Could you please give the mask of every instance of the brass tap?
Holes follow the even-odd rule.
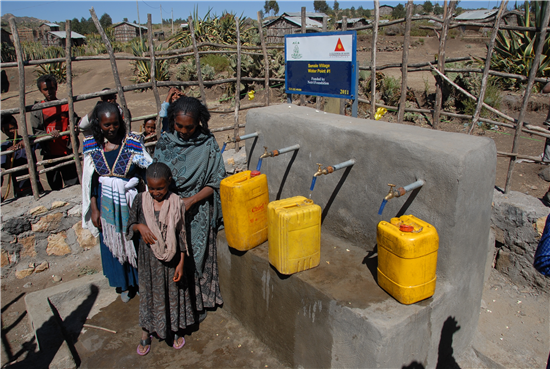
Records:
[[[318,168],[318,169],[316,173],[315,172],[314,177],[317,177],[322,175],[325,174],[325,175],[329,173],[327,169],[322,169],[322,164],[318,163],[317,162]]]
[[[387,185],[391,187],[390,188],[388,194],[386,195],[384,199],[387,200],[389,200],[395,197],[398,197],[398,195],[397,191],[393,191],[393,188],[397,186],[393,184],[389,184]]]
[[[267,148],[268,147],[264,146],[264,153],[260,156],[260,160],[261,159],[268,157],[273,157],[273,153],[272,152],[268,152]]]

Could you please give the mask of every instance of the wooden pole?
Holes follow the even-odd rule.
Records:
[[[148,14],[148,36],[150,55],[150,66],[152,89],[155,97],[157,109],[157,113],[161,110],[161,102],[158,89],[156,78],[155,46],[154,48],[153,37],[152,18],[151,14]],[[156,122],[156,131],[157,139],[160,139],[162,125],[161,122],[161,117],[157,115]]]
[[[93,7],[90,10],[91,15],[95,25],[102,38],[108,52],[110,59],[114,80],[117,88],[117,92],[120,103],[123,110],[124,119],[125,125],[126,123],[127,132],[131,132],[131,124],[130,115],[125,98],[124,91],[121,83],[115,58],[113,49],[110,42],[105,33],[101,25]]]
[[[143,45],[142,33],[140,19],[139,11],[139,7],[138,0],[136,0],[137,11],[138,27],[139,32],[140,40],[141,45]]]
[[[307,30],[306,29],[306,24],[307,20],[306,15],[306,7],[301,7],[301,32],[302,34],[306,34]],[[302,106],[306,105],[306,101],[305,96],[306,95],[300,94],[300,106]]]
[[[398,122],[403,122],[406,104],[407,88],[407,74],[409,51],[410,42],[411,20],[413,7],[414,5],[412,0],[408,0],[407,4],[406,13],[405,33],[404,38],[402,60],[402,76],[401,93],[399,105],[398,116]]]
[[[240,44],[241,46],[240,35],[240,22],[239,18],[236,18],[237,57],[237,63],[236,68],[237,76],[235,96],[235,100],[234,133],[235,149],[237,152],[239,148],[239,144],[237,138],[239,135],[239,119],[240,97],[241,71],[241,51]]]
[[[66,36],[66,65],[67,85],[69,116],[71,144],[79,182],[82,183],[82,165],[79,157],[79,153],[78,137],[75,129],[76,123],[74,117],[73,85],[72,84],[72,72],[71,49],[72,44],[71,21],[67,19],[65,24]]]
[[[207,107],[206,96],[202,76],[200,64],[200,58],[198,53],[197,44],[195,36],[195,33],[192,16],[189,16],[188,19],[189,28],[193,45],[193,49],[195,56],[196,65],[197,71],[197,79],[198,79],[201,96],[202,104]],[[237,89],[240,87],[238,85]]]
[[[449,5],[447,4],[447,0],[445,0],[444,5],[444,20],[440,36],[439,44],[438,61],[438,70],[444,73],[445,65],[445,54],[446,42],[449,26],[451,16],[452,17],[454,1],[451,1]],[[442,82],[441,78],[436,78],[436,96],[434,109],[433,126],[436,130],[439,124],[443,93],[442,90]]]
[[[263,34],[263,24],[260,10],[257,13],[258,25],[259,35],[261,42],[262,50],[264,59],[265,77],[265,103],[268,107],[270,102],[269,73],[269,58],[267,52],[266,43]]]
[[[324,97],[320,96],[317,96],[316,99],[316,108],[317,110],[321,110],[322,105],[323,107]],[[327,30],[327,25],[328,17],[325,15],[323,18],[322,32],[326,32]]]
[[[377,40],[378,34],[379,12],[379,0],[374,0],[374,17],[372,41],[371,60],[371,111],[370,118],[374,119],[376,111],[376,60]]]
[[[492,55],[501,20],[503,12],[506,7],[508,0],[502,1],[498,12],[496,17],[489,44],[487,48],[487,53],[481,85],[479,96],[476,107],[468,134],[470,135],[479,119],[486,91],[491,62]]]
[[[342,98],[340,98],[340,103],[339,114],[341,115],[345,115],[345,113],[346,99]],[[343,16],[342,19],[342,30],[343,32],[347,31],[347,16]]]
[[[25,151],[29,167],[29,173],[31,181],[31,187],[35,200],[39,200],[39,190],[38,181],[35,164],[33,160],[32,149],[28,135],[26,118],[26,114],[22,113],[19,126],[22,132],[22,136],[25,147]],[[16,55],[18,64],[19,80],[19,99],[20,111],[25,113],[25,72],[24,70],[22,53],[20,41],[16,25],[15,20],[12,16],[9,21],[16,51]]]
[[[534,60],[533,60],[529,74],[528,83],[525,92],[522,106],[519,115],[513,142],[512,153],[518,153],[518,148],[519,138],[521,133],[524,119],[526,114],[530,96],[536,75],[538,70],[542,52],[545,45],[547,31],[544,27],[538,34],[538,40]],[[511,188],[512,176],[515,163],[518,158],[512,157],[510,160],[505,189],[505,193],[509,192]],[[550,20],[550,6],[546,6],[542,24],[544,25],[548,25]]]

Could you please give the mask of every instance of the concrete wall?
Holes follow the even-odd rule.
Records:
[[[431,300],[422,312],[417,314],[418,322],[405,329],[409,332],[428,329],[430,333],[423,334],[422,344],[408,345],[409,352],[422,351],[413,355],[427,366],[435,366],[438,356],[438,346],[443,338],[440,333],[447,326],[451,331],[451,347],[461,351],[470,341],[476,328],[479,312],[490,225],[491,208],[496,164],[496,151],[493,140],[409,126],[328,114],[308,108],[284,104],[248,111],[246,133],[257,131],[261,133],[251,153],[252,142],[246,141],[247,156],[251,157],[250,167],[254,169],[264,146],[271,150],[298,144],[302,147],[294,157],[292,152],[263,160],[262,172],[268,176],[270,200],[300,195],[308,196],[312,176],[317,168],[316,164],[332,165],[354,158],[357,162],[348,172],[344,169],[319,178],[311,198],[323,208],[323,234],[330,233],[363,250],[365,254],[376,245],[376,224],[399,214],[412,214],[434,225],[439,233],[440,240],[438,260],[436,296],[441,292],[441,298]],[[390,183],[403,186],[422,178],[427,183],[418,193],[390,200],[382,217],[376,214]],[[387,348],[378,348],[378,365],[395,364]],[[227,270],[222,258],[219,274],[227,273],[222,291],[230,291],[233,269]],[[309,365],[307,360],[297,360],[298,354],[287,360],[293,365],[315,366],[338,364],[326,362]],[[385,339],[400,333],[394,331],[385,333]],[[344,366],[363,365],[358,362],[347,362]],[[230,300],[226,300],[226,306],[233,311]],[[455,320],[459,329],[453,330]],[[429,323],[429,329],[421,325]],[[403,356],[403,365],[408,364]]]

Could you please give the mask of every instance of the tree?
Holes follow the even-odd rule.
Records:
[[[436,3],[433,10],[434,15],[439,15],[443,14],[443,8],[438,4],[440,3]]]
[[[314,1],[314,8],[315,12],[324,13],[326,14],[327,13],[331,10],[329,5],[327,4],[325,0],[321,0],[319,1]]]
[[[397,4],[392,11],[391,15],[392,19],[394,19],[405,18],[406,14],[406,12],[404,6],[401,4]]]
[[[428,0],[424,2],[423,7],[424,12],[429,13],[431,13],[433,10],[433,5],[430,0]]]
[[[340,11],[339,10],[339,4],[337,0],[334,1],[333,10],[336,12]]]
[[[277,15],[279,11],[279,7],[277,3],[277,1],[270,1],[266,0],[264,6],[264,8],[265,14],[269,14],[270,11],[273,11],[273,15]]]
[[[104,29],[111,26],[112,24],[112,20],[110,16],[106,13],[104,13],[101,17],[99,21],[101,25]]]
[[[355,17],[356,15],[356,10],[354,6],[353,5],[350,9],[350,15],[351,17]]]
[[[123,20],[123,22],[128,22],[128,18],[124,17]]]

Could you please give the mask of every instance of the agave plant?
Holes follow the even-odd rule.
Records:
[[[151,81],[151,66],[150,61],[137,60],[133,63],[135,70],[136,76],[133,80],[138,83],[143,83]],[[169,80],[169,76],[168,63],[166,60],[157,60],[155,63],[155,79],[158,81],[165,81]],[[135,39],[131,44],[132,51],[135,56],[142,56],[144,52],[148,51],[148,48],[146,44],[138,39]],[[161,44],[155,47],[155,51],[160,51],[163,49]]]
[[[494,51],[491,61],[491,69],[500,71],[528,76],[532,67],[538,42],[537,32],[530,31],[499,30],[497,36]],[[525,13],[516,13],[517,25],[523,27],[535,27],[540,30],[543,26],[548,27],[542,23],[544,14],[550,3],[543,1],[532,1],[531,4],[525,0]],[[542,77],[550,77],[550,33],[547,33],[539,66],[537,70],[537,76]],[[502,80],[509,87],[519,87],[520,82],[516,80]],[[476,58],[477,62],[484,63],[484,59]]]
[[[35,71],[38,77],[49,74],[54,75],[59,83],[65,82],[67,77],[66,68],[65,62],[53,62],[55,63],[50,63],[38,65]],[[45,59],[51,59],[63,57],[66,55],[62,47],[51,46],[44,50],[43,57]]]

